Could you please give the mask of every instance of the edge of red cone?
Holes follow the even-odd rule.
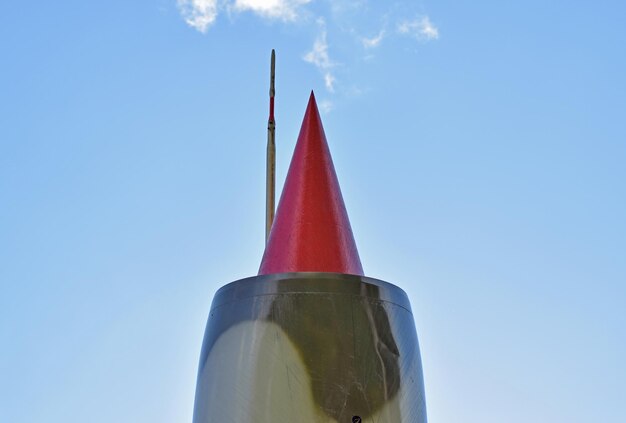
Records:
[[[310,97],[270,234],[260,266],[259,275],[290,272],[329,272],[360,275],[364,275],[358,252],[325,135],[314,94],[312,91]]]

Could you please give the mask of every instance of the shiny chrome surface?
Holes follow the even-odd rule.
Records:
[[[306,272],[264,275],[240,280],[224,286],[216,293],[209,316],[200,360],[193,423],[259,422],[264,423],[298,422],[303,423],[342,422],[393,423],[406,422],[427,423],[421,362],[414,322],[407,296],[400,288],[380,280],[354,275]]]

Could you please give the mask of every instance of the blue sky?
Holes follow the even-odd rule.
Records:
[[[191,422],[196,372],[203,331],[213,293],[225,283],[256,274],[263,250],[264,179],[269,53],[277,49],[277,128],[279,189],[288,165],[310,90],[314,88],[366,275],[399,284],[410,295],[422,350],[430,422],[622,422],[626,420],[626,165],[626,6],[620,1],[406,2],[276,0],[89,2],[70,0],[62,2],[4,2],[0,13],[0,422]]]

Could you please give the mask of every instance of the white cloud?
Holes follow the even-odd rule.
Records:
[[[334,88],[335,78],[330,72],[325,72],[324,77],[325,85],[329,92],[334,92]]]
[[[323,19],[319,21],[321,28],[321,30],[313,45],[312,50],[304,56],[304,60],[315,65],[316,66],[321,69],[327,69],[333,66],[328,54],[327,34]]]
[[[218,18],[220,13],[225,11],[227,15],[249,13],[259,17],[289,23],[297,22],[300,30],[304,27],[309,30],[312,25],[317,25],[318,30],[311,49],[303,55],[302,59],[317,68],[329,93],[334,93],[337,85],[336,74],[337,64],[329,55],[328,33],[335,43],[346,43],[346,36],[362,46],[363,60],[368,61],[374,57],[374,51],[384,43],[393,47],[393,41],[400,36],[408,36],[424,42],[439,39],[439,31],[427,15],[413,15],[415,19],[406,19],[407,13],[401,14],[384,3],[373,3],[368,0],[334,0],[314,3],[314,0],[176,0],[181,16],[188,25],[202,33],[206,33]],[[347,49],[337,48],[337,54],[343,52],[341,68],[344,73],[348,73],[351,63],[350,53],[346,56]],[[369,37],[364,37],[360,28],[367,25],[371,28],[374,18],[381,29],[378,33],[368,33]],[[346,93],[348,87],[342,86],[342,93]],[[328,111],[332,107],[329,102]]]
[[[365,48],[374,48],[379,46],[385,35],[385,31],[381,30],[378,35],[372,38],[368,38],[364,37],[361,39],[362,43]]]
[[[203,33],[213,24],[216,19],[218,13],[217,6],[217,0],[176,0],[181,13],[187,24]]]
[[[300,9],[312,0],[235,0],[233,7],[233,9],[240,12],[245,11],[251,11],[261,16],[269,18],[278,19],[285,21],[295,21],[300,15]]]
[[[439,30],[430,20],[428,16],[425,16],[416,18],[412,21],[404,21],[398,24],[397,30],[400,34],[409,35],[414,37],[421,41],[426,41],[440,38],[439,37]]]
[[[265,18],[286,21],[295,21],[302,16],[302,8],[313,0],[177,0],[178,7],[182,16],[187,24],[204,34],[215,21],[220,11],[224,9],[240,13],[249,11]]]
[[[327,100],[324,100],[320,102],[319,101],[318,105],[321,111],[326,114],[330,112],[334,107],[333,103],[331,101]]]
[[[306,53],[303,59],[308,62],[314,65],[323,72],[326,87],[330,92],[334,92],[334,88],[335,78],[332,73],[331,70],[334,64],[330,59],[328,52],[327,33],[324,19],[318,19],[318,25],[321,27],[320,32],[316,39],[310,52]]]

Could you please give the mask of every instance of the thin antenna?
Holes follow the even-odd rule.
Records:
[[[268,124],[267,154],[266,161],[266,222],[265,241],[267,243],[274,218],[275,208],[275,132],[274,106],[275,86],[275,50],[272,48],[271,57],[270,88],[269,94],[270,96],[270,104]]]

